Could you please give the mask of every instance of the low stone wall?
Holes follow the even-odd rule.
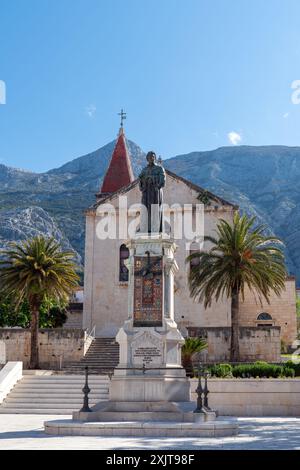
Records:
[[[40,368],[51,368],[58,369],[62,366],[68,363],[80,360],[84,356],[85,331],[78,329],[72,329],[60,328],[58,329],[41,329],[39,333],[39,341],[40,363]],[[23,361],[23,367],[27,368],[29,363],[30,351],[30,331],[26,329],[4,328],[0,328],[0,343],[2,340],[5,344],[7,361]]]
[[[6,364],[6,346],[4,341],[0,341],[0,366]]]
[[[2,369],[0,373],[0,405],[11,390],[15,385],[22,377],[22,362],[8,362]]]
[[[263,326],[261,327],[240,327],[239,332],[240,356],[240,361],[253,362],[261,360],[272,362],[280,362],[280,327],[274,326]],[[228,327],[208,327],[204,328],[192,327],[188,328],[189,336],[197,336],[205,338],[208,344],[208,348],[207,357],[203,360],[210,362],[220,362],[228,361],[230,356],[230,349],[231,329]]]
[[[208,383],[209,392],[209,406],[217,410],[220,415],[231,416],[300,416],[300,379],[210,379]],[[199,382],[195,379],[191,379],[192,400],[196,402],[196,395],[195,391]]]

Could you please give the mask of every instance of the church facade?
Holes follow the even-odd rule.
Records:
[[[134,178],[124,132],[121,128],[111,160],[95,205],[86,211],[86,235],[83,328],[90,330],[95,327],[96,337],[114,337],[128,316],[128,271],[125,263],[129,253],[127,245],[129,235],[119,228],[121,211],[124,215],[124,201],[126,201],[126,224],[131,230],[138,229],[136,222],[137,212],[132,209],[140,203],[141,197],[138,182]],[[290,346],[297,336],[295,278],[287,278],[286,289],[280,297],[272,296],[270,304],[259,304],[250,292],[246,292],[246,297],[240,308],[241,352],[245,360],[256,359],[277,360],[280,353],[280,341]],[[183,233],[182,237],[174,239],[177,246],[175,257],[179,269],[175,277],[175,321],[184,336],[204,336],[208,342],[208,360],[224,360],[228,357],[231,320],[230,307],[230,298],[215,302],[207,309],[200,303],[196,302],[190,297],[188,283],[188,274],[190,267],[185,258],[200,246]],[[174,235],[175,221],[184,208],[188,208],[193,225],[195,225],[196,207],[200,204],[204,205],[203,219],[204,235],[212,235],[220,218],[231,222],[238,207],[171,172],[166,169],[166,182],[164,190],[164,203],[168,208],[168,232],[171,239]],[[104,239],[102,235],[104,225],[111,221],[113,228],[113,236]]]

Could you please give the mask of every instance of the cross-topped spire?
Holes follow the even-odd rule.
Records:
[[[120,127],[123,129],[123,123],[127,116],[127,113],[123,111],[125,110],[121,109],[121,112],[117,114],[121,117]]]

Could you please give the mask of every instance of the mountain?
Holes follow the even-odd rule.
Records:
[[[300,147],[268,146],[255,147],[251,146],[238,146],[236,147],[223,147],[216,150],[204,152],[194,152],[184,155],[180,155],[166,161],[166,167],[230,201],[238,204],[242,210],[250,215],[256,215],[259,222],[267,224],[271,233],[275,234],[285,242],[287,262],[290,273],[296,274],[300,278],[300,174]]]
[[[95,194],[100,188],[101,182],[107,167],[115,145],[115,140],[96,151],[78,158],[67,163],[59,168],[53,169],[45,173],[36,173],[0,165],[0,246],[6,246],[10,240],[21,240],[34,233],[37,226],[37,234],[44,223],[44,229],[40,231],[49,234],[56,233],[59,240],[63,241],[64,246],[70,245],[75,252],[77,261],[82,259],[84,252],[84,242],[85,226],[84,211],[95,202]],[[137,175],[145,161],[145,155],[141,149],[131,141],[127,141],[132,160],[133,170]],[[28,217],[25,225],[23,216],[28,208],[33,217]],[[15,229],[11,231],[14,224]],[[18,221],[21,216],[22,221]]]
[[[257,147],[251,146],[238,146],[236,147],[223,147],[212,151],[196,152],[177,156],[164,162],[165,167],[226,199],[239,205],[241,209],[251,215],[256,215],[259,221],[267,224],[269,232],[281,237],[286,245],[286,252],[289,271],[300,278],[300,188],[298,183],[300,175],[300,147],[268,146]],[[95,202],[95,194],[99,189],[104,174],[109,162],[115,143],[114,141],[95,151],[75,159],[58,168],[40,174],[0,165],[0,245],[5,245],[9,240],[26,238],[35,232],[53,234],[65,245],[73,248],[79,261],[84,252],[84,210]],[[145,153],[133,141],[127,141],[135,174],[145,165]]]
[[[9,242],[19,240],[24,240],[39,235],[53,236],[62,246],[66,250],[73,250],[73,248],[69,241],[58,227],[54,219],[45,211],[39,207],[28,207],[27,209],[21,209],[17,208],[13,210],[3,211],[0,212],[0,242],[1,248],[6,248]],[[80,265],[82,261],[81,256],[76,253],[76,262]]]

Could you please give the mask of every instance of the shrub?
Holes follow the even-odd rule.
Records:
[[[207,348],[207,342],[203,339],[199,337],[189,337],[185,339],[185,343],[182,347],[182,364],[183,366],[186,370],[187,375],[191,377],[195,375],[195,371],[193,369],[193,365],[192,360],[195,353],[199,352]]]
[[[248,365],[240,365],[233,367],[232,374],[234,377],[251,378],[249,377],[256,378],[256,377],[263,378],[268,378],[291,377],[295,377],[295,370],[287,365],[282,366],[280,365],[269,364],[265,362],[259,361],[255,363]]]
[[[232,366],[229,364],[220,364],[212,366],[209,369],[211,376],[222,378],[228,377],[232,377]]]
[[[284,365],[284,368],[287,369],[293,369],[296,377],[300,377],[300,363],[297,364],[291,361],[287,361]]]
[[[284,366],[283,369],[283,377],[291,377],[291,378],[295,377],[295,370],[292,368],[291,368]]]

